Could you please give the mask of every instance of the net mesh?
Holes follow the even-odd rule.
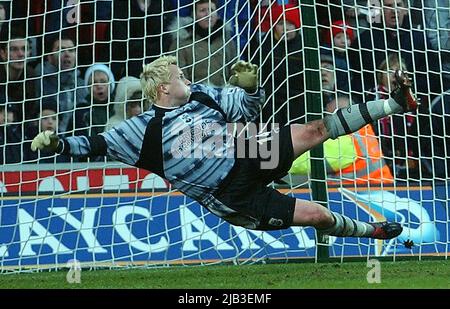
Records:
[[[213,215],[192,200],[171,189],[167,181],[154,174],[99,157],[87,160],[30,152],[31,139],[41,130],[56,129],[61,136],[98,134],[150,107],[143,99],[138,78],[143,66],[163,54],[174,54],[188,79],[218,87],[226,86],[232,64],[241,59],[258,64],[260,83],[265,92],[265,100],[259,120],[263,125],[305,123],[311,113],[322,116],[340,106],[387,98],[392,88],[392,72],[398,68],[409,71],[414,81],[414,91],[422,99],[418,112],[387,117],[352,135],[324,145],[326,179],[319,180],[327,186],[329,208],[362,221],[398,221],[405,228],[399,238],[387,241],[329,237],[327,246],[330,256],[342,259],[349,256],[448,256],[449,247],[449,176],[448,147],[450,110],[449,9],[447,0],[316,1],[313,6],[317,47],[315,51],[320,65],[320,113],[311,111],[305,99],[307,65],[312,59],[305,59],[305,40],[304,9],[309,6],[299,1],[193,1],[174,0],[170,1],[0,1],[1,48],[0,79],[0,266],[1,272],[20,271],[60,267],[74,258],[86,267],[155,266],[174,264],[252,263],[269,259],[285,261],[294,258],[317,258],[316,236],[314,229],[296,227],[274,232],[253,231],[231,225]],[[311,199],[309,186],[311,165],[307,154],[295,161],[289,175],[271,184],[286,194],[303,199]],[[414,246],[404,245],[411,240]]]

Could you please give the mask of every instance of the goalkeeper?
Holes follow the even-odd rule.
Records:
[[[236,151],[237,139],[232,139],[232,143],[217,143],[228,138],[227,124],[244,120],[250,122],[258,116],[263,101],[261,91],[258,85],[257,66],[239,60],[232,68],[231,85],[236,86],[219,89],[200,84],[192,84],[185,78],[174,57],[163,56],[144,67],[141,79],[142,92],[153,104],[149,110],[142,114],[124,121],[106,132],[90,137],[81,136],[60,138],[51,131],[42,132],[35,137],[31,146],[32,150],[48,150],[73,156],[92,156],[105,155],[130,165],[148,170],[168,180],[173,187],[197,201],[214,214],[233,224],[250,229],[265,230],[283,229],[292,226],[311,226],[328,235],[364,237],[388,239],[398,236],[402,230],[401,224],[387,222],[365,223],[328,210],[316,203],[287,196],[266,185],[288,173],[294,159],[306,151],[330,138],[335,138],[356,131],[364,126],[390,114],[406,112],[417,108],[417,103],[410,89],[410,81],[402,71],[396,71],[397,87],[391,94],[391,99],[374,101],[341,109],[323,119],[310,122],[303,125],[295,124],[273,131],[258,143],[270,143],[275,148],[271,155],[278,155],[278,165],[270,170],[262,168],[263,159],[261,155],[256,158],[244,158]],[[212,138],[216,143],[208,143]]]

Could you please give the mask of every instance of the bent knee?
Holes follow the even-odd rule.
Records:
[[[328,136],[326,128],[323,121],[316,121],[303,124],[295,124],[291,125],[291,132],[293,137],[306,141],[318,141],[323,139]]]
[[[332,213],[325,208],[319,210],[319,209],[311,215],[310,219],[311,223],[311,226],[318,228],[325,228],[329,227],[333,224],[334,220],[332,215],[330,214]]]
[[[297,124],[291,125],[291,129],[292,141],[294,149],[294,155],[298,156],[306,151],[323,142],[328,138],[328,134],[322,121],[315,121],[310,123],[304,124]]]
[[[334,223],[334,219],[330,211],[326,208],[320,205],[313,202],[308,201],[304,201],[298,200],[295,211],[294,216],[294,225],[307,226],[311,226],[319,228],[328,228]]]

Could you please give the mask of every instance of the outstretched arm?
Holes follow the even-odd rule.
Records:
[[[98,135],[91,137],[81,136],[77,136],[61,139],[53,132],[48,130],[38,134],[33,140],[31,146],[31,151],[43,150],[60,154],[71,155],[69,156],[80,157],[106,155],[107,151],[107,145],[103,135]]]
[[[243,117],[247,121],[252,121],[259,116],[259,113],[264,102],[264,95],[263,90],[259,87],[258,70],[258,66],[248,62],[240,60],[231,67],[231,76],[229,82],[229,84],[238,88],[230,88],[236,90],[241,87],[244,91],[240,90],[241,96],[243,97],[235,101],[231,100],[231,109],[238,107]],[[221,103],[227,106],[226,102]]]
[[[112,159],[122,162],[129,165],[135,165],[139,158],[145,132],[152,115],[145,113],[138,116],[126,120],[109,130],[98,135],[89,137],[83,136],[75,136],[64,138],[59,138],[53,131],[47,131],[39,133],[33,140],[31,147],[32,151],[43,150],[60,154],[64,154],[76,157],[85,156],[107,156]]]
[[[258,117],[261,107],[264,102],[264,97],[263,90],[258,85],[258,81],[257,66],[243,61],[238,61],[232,68],[232,75],[230,79],[230,85],[234,87],[215,88],[201,84],[195,84],[191,86],[191,91],[200,91],[208,94],[214,99],[227,116],[227,121],[233,122],[245,120],[246,121],[252,121]]]

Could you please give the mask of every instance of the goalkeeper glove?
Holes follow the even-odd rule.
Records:
[[[257,90],[258,84],[258,73],[257,75],[258,66],[245,61],[240,60],[231,67],[232,76],[230,78],[229,83],[234,86],[240,87],[249,93],[253,93]]]
[[[46,130],[46,131],[39,133],[33,140],[31,144],[31,150],[34,151],[38,150],[43,150],[49,152],[56,152],[58,147],[59,141],[59,139],[57,135],[52,131]]]
[[[396,88],[390,93],[391,97],[395,100],[398,105],[400,105],[404,112],[412,111],[417,109],[420,101],[416,97],[412,91],[412,79],[408,75],[406,71],[396,70],[394,74],[395,80],[395,84]]]

